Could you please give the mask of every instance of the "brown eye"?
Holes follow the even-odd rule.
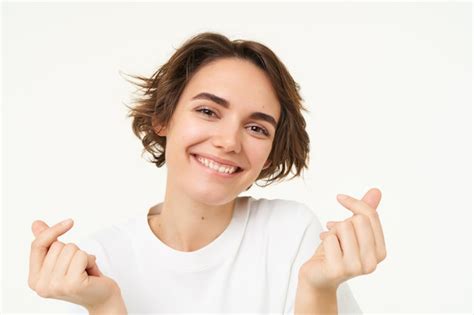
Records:
[[[214,113],[215,112],[207,108],[200,108],[202,109],[197,109],[196,112],[199,112],[205,115],[205,116],[212,117],[212,113],[213,114],[216,116],[218,116]]]
[[[213,117],[213,114],[216,118],[217,116],[217,114],[212,110],[208,108],[203,107],[203,108],[196,109],[195,111],[200,113],[205,116],[209,117]],[[268,131],[264,128],[261,127],[257,125],[251,125],[253,126],[249,126],[249,128],[255,128],[257,129],[251,130],[255,133],[263,135],[268,137],[270,135]]]
[[[267,130],[258,126],[254,125],[253,126],[249,126],[250,128],[254,127],[258,129],[259,131],[260,129],[260,132],[256,132],[262,134],[266,136],[270,135],[269,134]]]

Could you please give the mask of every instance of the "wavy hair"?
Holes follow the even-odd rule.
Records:
[[[239,58],[250,61],[264,71],[268,76],[279,100],[281,112],[269,157],[271,162],[269,167],[262,169],[256,181],[265,179],[266,183],[261,187],[265,187],[276,181],[281,181],[294,169],[293,175],[290,179],[300,175],[304,168],[308,169],[309,155],[309,137],[305,129],[306,125],[302,112],[309,112],[302,104],[302,98],[299,93],[300,87],[294,80],[284,65],[270,49],[262,44],[254,41],[238,39],[232,41],[222,34],[209,32],[205,32],[196,35],[187,40],[150,78],[146,77],[129,75],[138,82],[128,81],[136,86],[140,94],[129,108],[128,117],[133,117],[132,126],[133,132],[141,141],[144,147],[142,155],[147,152],[153,157],[150,161],[160,168],[165,162],[166,138],[157,134],[154,125],[167,126],[170,121],[182,92],[194,73],[209,62],[222,58]]]

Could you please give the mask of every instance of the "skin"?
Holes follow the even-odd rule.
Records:
[[[59,236],[63,235],[73,227],[73,220],[66,220],[50,227],[41,220],[35,220],[32,225],[32,229],[35,239],[31,244],[28,284],[30,288],[43,298],[52,298],[66,301],[83,306],[88,309],[90,314],[101,314],[103,310],[112,311],[116,314],[126,314],[126,309],[118,285],[114,280],[102,274],[95,261],[95,256],[82,251],[73,243],[65,244],[57,240]]]
[[[262,120],[248,119],[251,112],[262,112],[272,116],[278,122],[280,115],[280,105],[270,81],[265,72],[250,62],[235,58],[217,59],[196,72],[182,93],[170,123],[161,130],[159,125],[154,125],[155,132],[167,138],[166,157],[167,173],[167,180],[165,197],[163,202],[151,209],[149,217],[149,225],[154,234],[167,245],[179,251],[194,251],[207,245],[219,236],[231,221],[236,197],[255,181],[262,169],[269,166],[269,158],[276,129],[268,122]],[[193,159],[191,152],[205,153],[236,162],[245,170],[231,179],[221,179],[204,171]],[[214,94],[229,101],[230,105],[227,109],[209,100],[192,100],[193,96],[205,91]],[[261,134],[262,130],[256,127],[264,128],[270,135]],[[215,113],[204,110],[195,111],[204,107]]]
[[[378,263],[386,258],[386,249],[383,232],[379,216],[376,210],[381,198],[381,191],[375,188],[369,190],[361,200],[349,196],[339,195],[337,199],[343,206],[353,213],[353,216],[341,221],[330,221],[326,224],[330,231],[320,233],[321,242],[314,255],[300,268],[300,280],[306,283],[310,288],[320,291],[335,291],[342,282],[357,276],[371,273],[375,270]]]
[[[164,202],[150,209],[149,224],[153,233],[170,247],[182,251],[195,251],[210,243],[225,230],[231,220],[236,197],[255,181],[262,169],[269,166],[269,158],[275,133],[274,127],[268,122],[249,118],[250,113],[258,111],[274,117],[277,122],[280,116],[280,106],[269,79],[263,71],[248,61],[231,58],[214,61],[197,71],[185,88],[178,102],[176,110],[168,126],[154,126],[157,133],[167,137],[166,159],[167,169],[167,184]],[[328,222],[329,231],[321,233],[320,237],[322,241],[315,253],[300,269],[295,309],[297,313],[337,313],[335,293],[338,286],[352,277],[373,272],[379,262],[387,257],[381,224],[376,210],[381,198],[381,192],[375,188],[368,191],[361,201],[350,196],[346,199],[337,198],[339,202],[353,213],[352,217],[340,222],[332,221]],[[31,244],[29,286],[42,297],[59,299],[86,306],[91,314],[115,313],[125,314],[126,310],[119,288],[114,280],[103,275],[96,264],[94,256],[82,251],[74,243],[65,244],[56,240],[71,228],[73,223],[59,224],[50,227],[41,220],[33,222],[32,229],[35,239]],[[191,152],[211,154],[235,162],[245,170],[232,179],[221,179],[202,170],[191,157]],[[227,110],[209,100],[191,100],[200,92],[208,92],[229,100],[230,106]],[[255,126],[265,129],[270,135],[263,134]]]
[[[149,222],[151,230],[164,242],[171,247],[181,251],[194,251],[208,244],[224,231],[231,220],[236,197],[255,181],[262,169],[270,165],[269,157],[276,129],[268,122],[249,118],[250,113],[258,111],[273,116],[278,123],[280,115],[279,101],[266,74],[252,63],[232,58],[214,61],[198,70],[183,91],[169,125],[162,129],[158,125],[154,126],[157,133],[167,137],[166,159],[168,172],[165,201],[150,209]],[[64,244],[57,239],[73,227],[73,220],[51,226],[40,220],[35,220],[31,226],[35,238],[31,245],[28,286],[42,297],[63,300],[85,306],[91,314],[127,314],[120,288],[114,280],[103,275],[95,261],[95,257],[80,249],[73,243]],[[190,152],[205,153],[236,162],[244,170],[232,179],[222,179],[204,172],[192,159]],[[193,96],[202,92],[212,93],[229,101],[230,107],[226,109],[208,100],[190,100]],[[208,108],[200,113],[195,109]],[[262,130],[266,130],[268,135],[262,134]]]

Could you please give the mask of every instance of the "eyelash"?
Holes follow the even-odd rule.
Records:
[[[199,108],[201,109],[197,109],[196,111],[201,113],[205,115],[206,116],[210,117],[212,115],[205,114],[204,111],[208,111],[216,115],[215,112],[207,108]],[[269,136],[269,132],[264,128],[254,125],[250,127],[256,127],[260,129],[261,129],[262,132],[256,132],[262,134],[266,136]]]

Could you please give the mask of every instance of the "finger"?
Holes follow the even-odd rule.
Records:
[[[353,268],[355,262],[360,262],[360,252],[357,238],[354,229],[354,227],[350,219],[347,219],[340,223],[335,226],[336,233],[341,244],[343,259],[346,266],[350,268]]]
[[[67,276],[74,277],[88,278],[90,271],[93,275],[97,276],[101,275],[100,271],[99,271],[95,261],[95,256],[89,255],[83,250],[79,250],[75,252],[75,253],[67,271]]]
[[[357,238],[359,244],[361,261],[362,263],[363,273],[366,274],[370,273],[374,271],[377,264],[375,242],[371,225],[369,219],[365,216],[361,215],[357,215],[352,218],[352,222]]]
[[[321,240],[323,240],[331,233],[328,231],[323,231],[325,232],[321,232],[320,235],[319,234]]]
[[[36,231],[42,230],[37,235],[36,239],[32,242],[31,246],[30,257],[30,274],[34,275],[39,273],[43,264],[44,260],[49,248],[53,242],[57,240],[57,237],[65,233],[72,227],[73,223],[74,222],[70,219],[58,223],[50,228],[44,229],[42,228],[44,227],[41,222],[35,224],[36,220],[33,224],[32,229]]]
[[[382,227],[379,216],[377,212],[375,212],[372,216],[368,216],[371,222],[371,227],[372,227],[375,244],[377,259],[378,263],[379,262],[385,259],[386,255],[386,248],[383,230]]]
[[[326,227],[329,229],[330,229],[337,223],[342,221],[329,221],[326,223]]]
[[[377,209],[378,206],[380,202],[382,193],[381,192],[378,188],[371,188],[364,196],[361,200],[368,204],[371,208],[376,209]]]
[[[337,221],[328,221],[326,225],[328,229],[328,231],[324,231],[319,234],[321,239],[323,239],[327,237],[327,235],[332,234],[336,235],[334,228],[335,224],[339,222]]]
[[[52,278],[54,267],[59,256],[64,246],[63,242],[55,241],[50,247],[48,252],[41,267],[41,269],[38,276],[38,281],[49,283],[51,278]]]
[[[378,214],[378,212],[375,212],[375,217],[376,215],[375,222],[379,225],[378,231],[373,230],[378,226],[373,226],[372,229],[374,232],[375,244],[376,242],[377,260],[378,262],[382,261],[386,256],[385,242],[384,239],[382,227]],[[380,202],[382,193],[378,188],[372,188],[363,196],[362,200],[374,209],[378,209],[377,208]]]
[[[58,257],[57,261],[54,267],[54,276],[59,277],[64,277],[67,273],[70,264],[75,253],[79,249],[76,245],[72,243],[67,243],[63,248],[61,252]]]
[[[364,267],[371,272],[373,271],[374,259],[377,264],[384,259],[382,255],[379,251],[376,246],[375,238],[375,234],[369,220],[366,216],[360,215],[355,215],[349,219],[351,219],[355,230],[360,249],[360,256],[363,263]],[[329,224],[330,226],[329,231],[325,231],[320,233],[320,239],[323,240],[330,234],[334,234],[334,224]],[[367,230],[367,223],[365,225],[361,230],[363,234],[359,235],[359,228],[354,224],[360,220],[361,218],[364,222],[369,222],[369,227]]]
[[[331,233],[324,239],[323,243],[323,247],[328,266],[335,269],[339,269],[343,268],[342,252],[341,250],[339,241],[336,235]]]
[[[30,288],[35,283],[41,269],[44,257],[47,251],[43,255],[39,255],[37,251],[34,250],[35,243],[34,240],[31,244],[30,256],[29,265],[29,280]],[[32,223],[32,231],[35,237],[39,235],[45,229],[49,228],[47,224],[40,220],[37,220]],[[41,251],[43,249],[38,249]]]
[[[335,231],[334,226],[338,223],[343,222],[341,221],[330,221],[327,223],[332,222],[331,226],[328,229],[328,231],[324,231],[320,233],[320,237],[321,239],[325,239],[328,235],[332,234],[336,235],[336,229]]]
[[[377,255],[377,260],[380,261],[384,259],[386,255],[384,235],[383,232],[382,227],[378,213],[375,209],[372,208],[365,202],[349,196],[346,196],[347,198],[338,197],[339,202],[345,207],[351,211],[355,214],[362,214],[367,216],[370,220],[372,228],[373,229]]]
[[[50,227],[43,221],[39,220],[35,220],[32,224],[32,231],[35,237],[36,238],[41,232]]]
[[[87,267],[86,270],[90,277],[91,276],[103,276],[97,264],[96,260],[96,256],[92,255],[89,255],[88,260],[88,266],[90,266],[91,267]]]
[[[36,239],[34,241],[38,248],[47,248],[61,235],[68,231],[72,227],[73,223],[73,219],[68,219],[54,225],[50,227],[43,222],[39,220],[35,221],[32,226],[32,229],[35,234]]]
[[[349,210],[355,214],[363,214],[368,216],[375,212],[376,210],[363,201],[347,195],[342,194],[338,194],[337,199],[345,208]]]

